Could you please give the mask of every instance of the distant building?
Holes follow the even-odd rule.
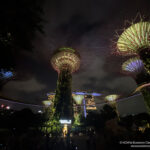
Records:
[[[98,97],[102,95],[99,93],[95,93],[79,92],[72,92],[73,103],[74,113],[79,113],[79,112],[85,116],[86,117],[88,112],[90,111],[94,111],[97,110],[96,104],[95,101],[95,97]],[[48,106],[48,104],[52,103],[55,97],[55,93],[49,93],[47,94],[48,98],[48,101],[44,101],[43,100],[43,104],[45,102],[45,105]],[[49,102],[51,103],[48,103]]]

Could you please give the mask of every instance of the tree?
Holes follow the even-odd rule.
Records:
[[[105,104],[102,110],[100,110],[100,111],[102,118],[104,118],[105,121],[112,119],[117,117],[117,114],[115,109],[114,109],[110,106],[106,104],[106,106]]]
[[[113,119],[117,117],[117,115],[115,111],[112,107],[108,105],[104,105],[103,109],[102,110],[101,109],[99,113],[95,112],[89,112],[86,119],[85,120],[81,120],[83,121],[85,126],[90,126],[94,127],[97,132],[98,132],[102,129],[104,129],[105,125],[105,123],[109,120]]]
[[[55,135],[60,133],[61,126],[60,128],[60,125],[59,120],[55,114],[55,110],[54,106],[49,107],[45,108],[45,111],[43,115],[43,120],[44,118],[42,130],[44,133],[50,135],[48,134]],[[53,103],[52,104],[53,106]]]
[[[0,47],[1,51],[0,60],[0,69],[2,68],[7,69],[14,68],[15,64],[15,58],[19,53],[22,50],[26,50],[31,51],[33,47],[32,40],[33,40],[35,36],[37,31],[43,32],[42,31],[42,20],[43,22],[42,15],[43,12],[42,7],[43,1],[41,0],[20,0],[22,1],[17,0],[13,0],[13,1],[10,0],[0,1],[0,22],[1,20],[0,27]]]
[[[146,87],[147,88],[144,88],[141,90],[143,95],[145,104],[149,114],[150,112],[150,88]]]

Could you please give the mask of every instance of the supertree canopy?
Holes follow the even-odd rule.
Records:
[[[82,104],[83,98],[84,100],[84,95],[73,95],[73,98],[77,105],[78,104]]]
[[[105,99],[111,106],[116,112],[116,113],[118,116],[119,119],[119,113],[117,107],[117,102],[116,104],[117,99],[121,96],[116,94],[113,94],[105,96]]]
[[[144,83],[140,85],[138,85],[138,86],[134,91],[132,94],[132,95],[138,92],[141,92],[144,98],[144,102],[148,113],[150,114],[150,82],[148,83]]]
[[[131,58],[126,61],[122,64],[122,69],[123,73],[133,76],[137,84],[140,85],[147,82],[149,79],[150,81],[150,76],[145,70],[144,65],[141,59],[137,57],[132,57],[134,58]]]
[[[145,71],[143,62],[137,57],[134,58],[132,58],[123,63],[122,68],[123,71],[131,75],[134,75],[134,78],[138,86],[138,88],[132,93],[138,92],[136,91],[140,91],[142,94],[144,98],[144,102],[146,107],[148,111],[149,113],[150,111],[150,103],[148,99],[147,97],[146,99],[145,93],[149,93],[149,92],[148,88],[144,88],[143,90],[143,87],[145,87],[150,84],[146,83],[150,81],[150,75]]]
[[[142,22],[142,21],[135,24],[133,24],[122,33],[119,38],[117,42],[117,48],[119,53],[125,55],[132,55],[134,54],[139,55],[141,60],[143,61],[144,65],[148,72],[150,72],[150,38],[150,22]]]
[[[41,102],[45,105],[43,106],[46,106],[47,107],[51,105],[51,102],[47,100]]]
[[[144,65],[142,61],[143,60],[141,60],[137,57],[133,57],[135,58],[131,58],[126,61],[122,64],[122,70],[126,72],[137,74],[138,74],[142,71],[144,70]]]
[[[72,104],[73,106],[72,94],[71,87],[72,77],[72,73],[79,69],[80,63],[80,57],[78,53],[73,49],[72,48],[68,48],[62,47],[64,48],[59,48],[53,55],[51,61],[51,63],[53,67],[58,73],[57,87],[56,89],[55,102],[54,106],[56,109],[56,113],[59,118],[64,119],[71,119],[73,116],[73,109]]]
[[[109,95],[104,98],[109,102],[115,102],[119,97],[119,95],[115,94],[111,94],[113,95]]]
[[[74,49],[70,48],[64,48],[66,47],[62,48],[61,48],[56,51],[53,56],[51,60],[51,63],[54,69],[59,73],[63,70],[65,69],[70,70],[70,74],[71,73],[79,69],[80,63],[80,59],[79,54],[76,53]]]

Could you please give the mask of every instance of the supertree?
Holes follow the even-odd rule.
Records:
[[[73,95],[74,105],[74,125],[80,125],[81,124],[81,120],[80,119],[82,114],[82,110],[83,104],[82,104],[84,100],[84,95],[79,95],[73,94],[72,97]]]
[[[146,69],[149,74],[150,72],[150,22],[146,22],[140,21],[139,23],[133,24],[122,33],[119,38],[117,42],[117,48],[119,53],[123,55],[138,55],[143,62]]]
[[[107,101],[109,105],[115,110],[117,115],[118,115],[118,119],[119,117],[119,113],[117,107],[117,103],[115,102],[119,99],[120,95],[114,94],[109,95],[105,96],[106,103]]]
[[[77,95],[73,94],[73,98],[76,104],[81,105],[84,98],[84,95]]]
[[[144,85],[148,82],[146,81],[150,81],[150,76],[145,70],[143,62],[137,57],[133,57],[135,58],[131,58],[123,63],[122,66],[122,71],[127,74],[133,77],[135,80],[138,86],[138,88],[131,94],[133,94],[138,91],[140,91],[142,94],[144,98],[144,102],[147,109],[150,114],[150,102],[148,98],[147,97],[147,96],[149,92],[149,87],[145,86]]]
[[[132,57],[134,58],[131,58],[126,61],[122,64],[122,73],[132,76],[135,80],[138,86],[139,85],[140,85],[147,82],[149,79],[150,81],[150,76],[146,71],[144,67],[144,65],[141,59],[137,57]]]
[[[72,92],[71,87],[72,77],[72,73],[78,70],[80,65],[80,57],[79,55],[74,49],[66,47],[62,47],[64,48],[59,48],[59,49],[55,51],[51,59],[51,63],[53,68],[58,72],[58,76],[56,92],[54,105],[56,112],[58,118],[62,120],[62,119],[67,120],[71,120],[73,116],[73,107]]]

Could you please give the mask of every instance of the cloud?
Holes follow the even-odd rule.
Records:
[[[43,84],[38,82],[35,78],[31,78],[30,80],[24,81],[11,81],[9,82],[3,87],[2,92],[5,96],[6,95],[9,93],[9,94],[12,93],[24,92],[27,93],[37,92],[42,90],[46,88],[46,85]]]
[[[127,94],[131,94],[131,92],[132,92],[136,89],[137,85],[136,82],[130,77],[127,76],[123,77],[117,78],[109,82],[106,82],[105,86],[109,88],[110,90],[111,88],[113,92],[113,89],[115,93],[116,91],[119,95],[119,93]]]
[[[98,57],[96,57],[91,54],[92,55],[88,55],[91,56],[89,60],[88,60],[89,62],[87,67],[86,65],[86,69],[80,70],[80,68],[78,72],[73,74],[73,88],[77,90],[78,89],[83,89],[84,91],[84,88],[87,89],[91,90],[93,88],[90,86],[94,85],[96,87],[100,87],[100,85],[98,85],[98,81],[102,79],[107,73],[102,70],[103,63],[104,63],[102,58]],[[88,86],[86,87],[85,87],[86,85]],[[82,65],[82,63],[80,64]],[[80,67],[82,68],[82,66]],[[80,82],[77,82],[78,81]],[[89,84],[89,87],[88,85]]]
[[[6,84],[3,89],[2,93],[11,97],[24,98],[25,102],[28,98],[33,99],[43,100],[44,99],[39,97],[42,95],[46,95],[47,92],[56,90],[57,73],[53,70],[50,64],[50,59],[54,50],[61,46],[70,46],[78,50],[81,56],[81,65],[79,71],[73,74],[73,90],[91,90],[99,92],[105,91],[110,92],[115,92],[127,93],[131,91],[136,87],[134,80],[129,77],[124,77],[119,73],[120,69],[119,63],[121,59],[118,59],[110,54],[112,50],[110,40],[114,37],[116,29],[120,29],[123,28],[124,20],[126,19],[131,20],[131,18],[135,17],[137,13],[137,9],[142,10],[149,15],[149,5],[144,0],[142,1],[138,0],[138,3],[132,2],[128,0],[116,0],[115,3],[111,0],[107,1],[103,0],[99,1],[99,0],[92,1],[88,0],[78,0],[74,1],[66,0],[53,0],[51,1],[47,0],[47,3],[45,5],[45,20],[47,21],[44,27],[45,35],[38,34],[33,42],[35,46],[34,50],[30,53],[26,52],[23,56],[16,58],[17,62],[17,67],[19,74],[18,81],[11,81]],[[108,54],[110,57],[107,58]]]

